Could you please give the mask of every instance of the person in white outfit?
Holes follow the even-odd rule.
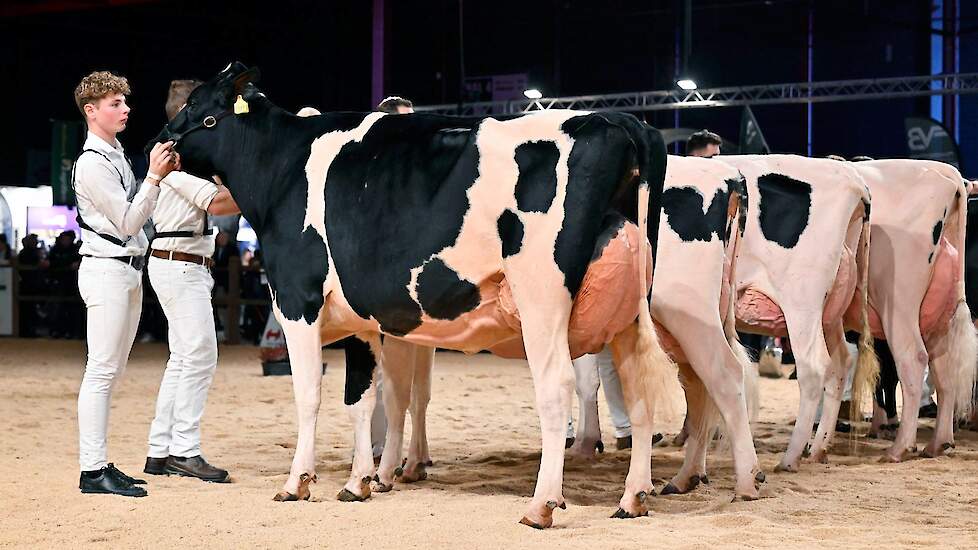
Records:
[[[127,363],[140,318],[142,295],[142,269],[148,244],[143,225],[155,208],[160,191],[159,182],[174,168],[176,159],[170,142],[155,145],[150,154],[149,172],[139,191],[132,168],[116,135],[126,128],[130,111],[126,101],[130,89],[126,78],[100,70],[83,78],[74,91],[74,99],[88,126],[87,139],[73,169],[72,181],[77,201],[78,222],[83,238],[79,253],[83,256],[78,275],[79,292],[87,308],[87,361],[78,397],[79,458],[81,472],[79,486],[82,493],[104,493],[135,497],[146,496],[144,481],[130,477],[107,461],[107,437],[111,394]]]
[[[155,475],[180,475],[212,482],[228,482],[231,478],[226,470],[210,465],[201,454],[200,424],[208,392],[217,364],[217,339],[211,299],[214,282],[210,270],[214,262],[215,238],[209,227],[207,214],[224,215],[238,213],[238,208],[226,187],[179,171],[173,171],[162,181],[160,195],[153,216],[155,235],[149,260],[149,278],[168,322],[168,338],[170,353],[158,394],[155,417],[150,427],[148,452],[144,472]],[[168,120],[172,120],[185,104],[190,93],[199,85],[199,81],[178,80],[172,82],[166,108]]]

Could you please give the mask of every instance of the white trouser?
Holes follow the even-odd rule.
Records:
[[[111,394],[116,382],[124,372],[138,326],[141,311],[142,289],[142,273],[115,259],[86,257],[81,262],[78,275],[79,292],[87,308],[87,361],[78,397],[79,459],[81,471],[99,470],[107,465],[107,435]]]
[[[156,414],[150,428],[148,457],[164,458],[170,455],[187,458],[200,455],[200,422],[217,362],[217,344],[211,297],[214,281],[207,267],[193,263],[150,257],[149,264],[150,281],[168,321],[168,335],[170,354],[161,383],[156,408]]]
[[[386,441],[387,421],[383,401],[382,390],[383,392],[383,377],[380,363],[375,368],[374,378],[376,386],[376,401],[371,421],[371,444],[374,457],[382,456]]]
[[[614,367],[613,358],[610,348],[607,347],[597,355],[598,370],[607,403],[615,431],[615,438],[629,437],[632,431],[625,404],[620,380]]]
[[[596,363],[600,384],[603,388],[606,400],[615,430],[615,438],[621,438],[630,436],[632,432],[624,401],[623,392],[620,381],[614,366],[612,352],[606,347],[597,354],[588,354],[574,360],[575,365],[586,364],[583,368],[588,369],[593,368],[591,364]],[[574,437],[575,433],[573,423],[573,417],[568,422],[567,438]]]

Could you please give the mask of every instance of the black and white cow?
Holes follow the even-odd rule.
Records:
[[[314,437],[321,392],[321,345],[354,334],[363,344],[351,353],[378,358],[380,333],[418,344],[470,351],[490,348],[514,338],[513,328],[484,322],[488,297],[501,277],[507,279],[520,320],[515,336],[522,339],[534,381],[543,442],[539,481],[522,524],[550,527],[554,508],[563,507],[562,484],[565,424],[574,388],[567,324],[590,262],[609,242],[599,236],[622,217],[637,225],[642,241],[658,231],[658,214],[666,161],[661,135],[628,114],[553,111],[505,120],[374,113],[337,113],[301,118],[273,105],[254,85],[258,71],[236,62],[194,91],[182,111],[155,140],[176,140],[184,169],[199,176],[220,175],[261,241],[275,312],[288,338],[300,434],[291,471],[279,500],[305,499],[315,478]],[[650,463],[653,410],[657,387],[651,383],[673,367],[658,343],[649,313],[648,286],[637,284],[627,289],[636,319],[608,339],[616,355],[637,442],[626,482],[618,517],[646,514],[645,499],[652,491]],[[353,473],[340,497],[366,498],[374,472],[368,438],[356,433]],[[353,415],[370,415],[375,401],[367,372],[348,386],[346,400]],[[646,281],[649,245],[634,244],[638,281]]]

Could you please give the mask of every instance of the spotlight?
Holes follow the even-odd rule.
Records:
[[[697,90],[697,85],[695,81],[689,78],[682,78],[675,83],[682,89],[688,91]]]
[[[532,88],[533,89],[528,89],[523,92],[523,95],[528,99],[536,100],[542,98],[542,93],[538,89]]]

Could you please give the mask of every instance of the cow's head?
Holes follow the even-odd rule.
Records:
[[[226,125],[229,117],[249,115],[251,104],[262,94],[254,85],[260,74],[256,67],[249,68],[242,63],[237,61],[230,64],[213,78],[196,88],[190,95],[185,106],[146,147],[147,153],[156,142],[174,141],[183,164],[182,169],[200,176],[208,177],[214,173],[210,152],[215,150],[215,134],[222,124]]]

